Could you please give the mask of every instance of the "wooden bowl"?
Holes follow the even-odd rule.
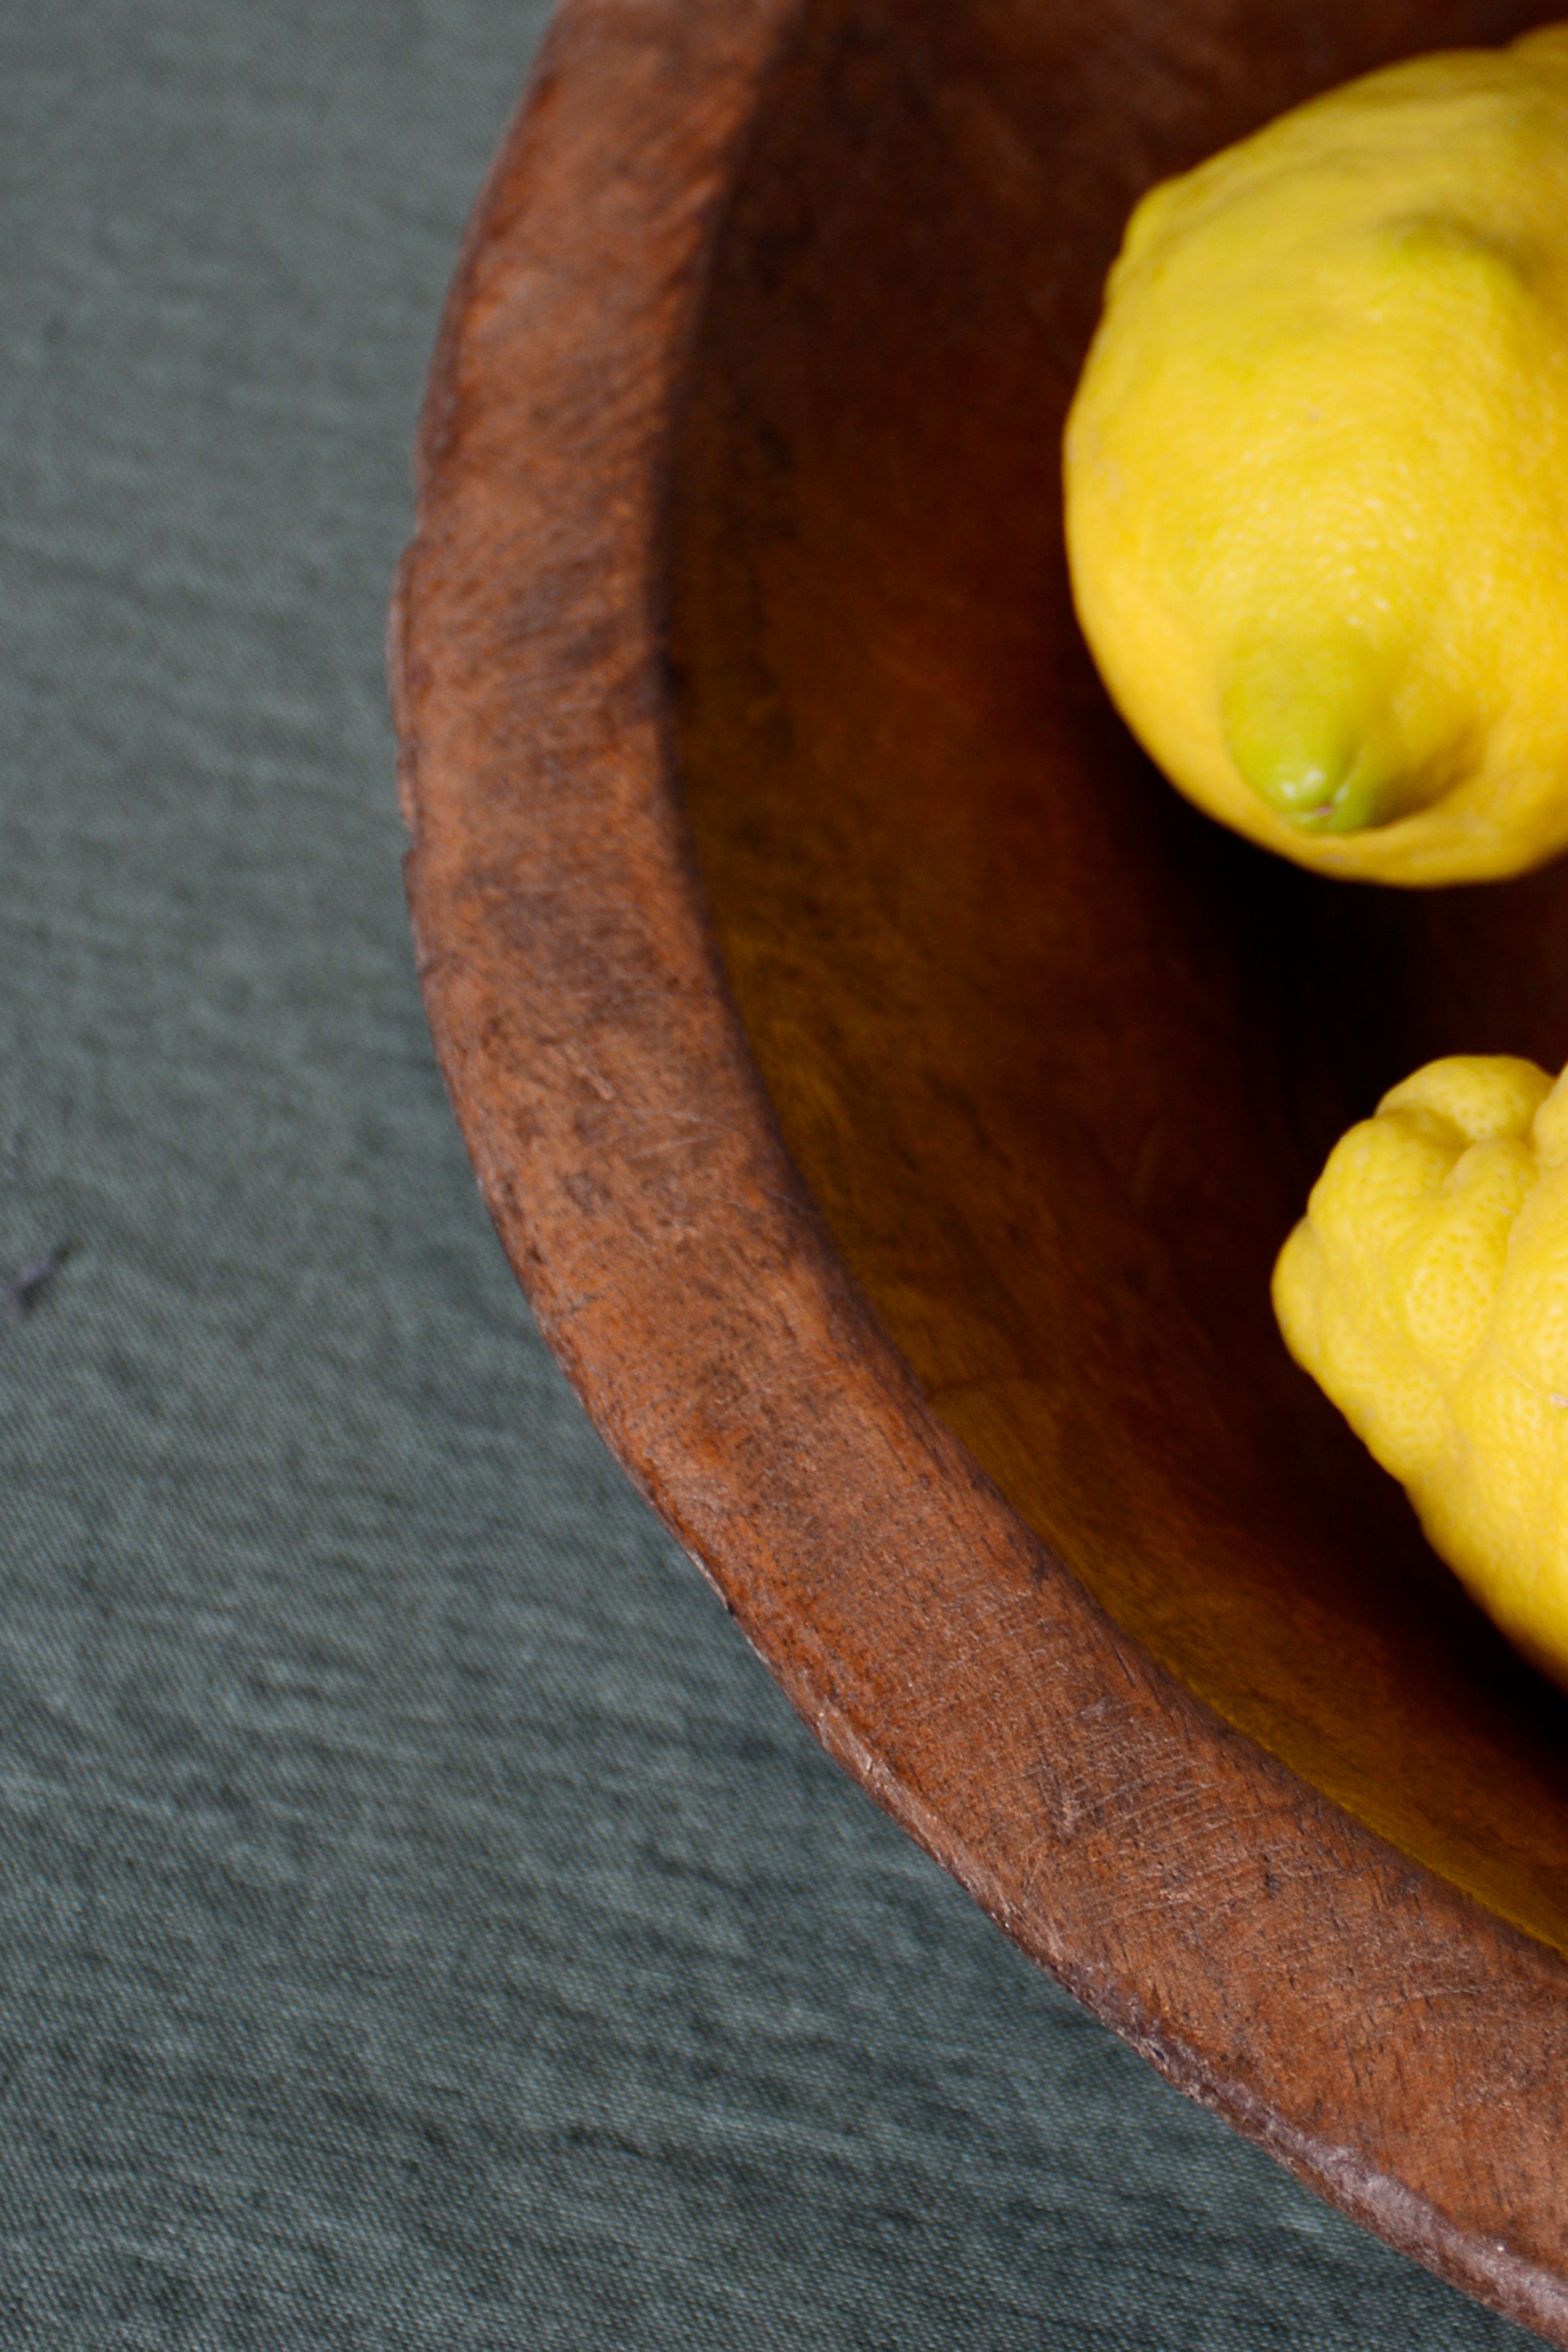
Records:
[[[393,630],[415,924],[430,1020],[486,1198],[545,1332],[627,1469],[702,1566],[823,1741],[1026,1948],[1164,2072],[1399,2248],[1568,2347],[1568,1713],[1504,1648],[1425,1549],[1407,1507],[1283,1356],[1267,1305],[1268,1268],[1331,1139],[1393,1080],[1436,1052],[1498,1049],[1568,1059],[1568,877],[1410,897],[1318,882],[1211,827],[1151,772],[1110,712],[1071,622],[1058,530],[1058,428],[1122,222],[1139,191],[1312,91],[1412,48],[1507,37],[1552,10],[1460,0],[569,0],[476,212],[424,415],[421,509]]]

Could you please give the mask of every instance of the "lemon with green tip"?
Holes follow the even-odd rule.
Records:
[[[1568,26],[1553,26],[1498,51],[1447,51],[1390,67],[1306,104],[1144,198],[1131,216],[1064,441],[1067,537],[1076,607],[1111,696],[1151,755],[1194,802],[1267,847],[1328,873],[1391,884],[1434,885],[1519,873],[1568,848]]]

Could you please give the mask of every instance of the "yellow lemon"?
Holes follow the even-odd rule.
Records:
[[[1440,53],[1388,68],[1308,104],[1145,197],[1133,214],[1066,430],[1068,551],[1080,620],[1113,698],[1151,754],[1193,801],[1266,846],[1329,873],[1424,886],[1516,873],[1568,847],[1568,26],[1552,26],[1501,50]]]
[[[1337,1146],[1275,1268],[1274,1304],[1287,1343],[1385,1468],[1405,1484],[1432,1544],[1517,1647],[1568,1689],[1568,1071],[1554,1083],[1532,1063],[1510,1057],[1453,1057],[1431,1064],[1386,1095],[1374,1118],[1352,1129]]]

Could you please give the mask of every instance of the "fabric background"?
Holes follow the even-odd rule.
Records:
[[[1362,2236],[1162,2084],[1018,1956],[819,1754],[688,1566],[622,1483],[539,1344],[481,1213],[433,1065],[406,949],[381,658],[384,595],[409,516],[406,450],[439,302],[470,196],[523,76],[542,11],[507,0],[12,0],[1,16],[0,402],[0,1275],[70,1248],[27,1318],[0,1326],[0,2316],[7,2343],[72,2347],[922,2347],[1473,2352],[1528,2341]]]

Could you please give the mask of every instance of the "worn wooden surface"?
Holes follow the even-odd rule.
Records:
[[[1211,72],[1173,105],[1171,65],[1104,86],[1103,53],[1124,58],[1142,14],[1019,10],[1009,16],[897,0],[898,60],[866,72],[863,8],[817,18],[814,43],[775,89],[717,259],[676,478],[677,637],[685,684],[687,797],[731,981],[787,1139],[853,1268],[934,1402],[1032,1524],[1181,1680],[1379,1830],[1562,1949],[1568,1948],[1568,1707],[1519,1664],[1425,1546],[1405,1503],[1284,1355],[1268,1303],[1270,1265],[1334,1139],[1398,1078],[1437,1052],[1505,1050],[1568,1061],[1568,866],[1519,887],[1399,895],[1306,878],[1195,816],[1151,771],[1109,711],[1069,614],[1057,486],[1060,425],[1104,273],[1132,196],[1310,86],[1367,64],[1390,38],[1385,20],[1327,57],[1321,19],[1303,19],[1255,72]]]
[[[1267,1323],[1266,1267],[1331,1134],[1428,1052],[1490,1046],[1568,1057],[1563,877],[1421,900],[1331,889],[1219,835],[1149,774],[1109,714],[1069,624],[1054,513],[1058,421],[1122,215],[1140,186],[1298,97],[1401,49],[1516,30],[1520,8],[1383,5],[1289,19],[1263,1],[1161,10],[1142,0],[572,0],[477,213],[431,382],[420,517],[393,622],[414,916],[433,1028],[487,1199],[545,1329],[620,1457],[710,1575],[818,1734],[1016,1937],[1168,2074],[1396,2244],[1568,2346],[1568,2198],[1559,2183],[1568,2049],[1568,1752],[1562,1707],[1511,1663],[1415,1539],[1405,1510],[1285,1363]]]

